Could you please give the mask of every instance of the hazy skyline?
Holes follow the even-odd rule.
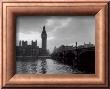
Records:
[[[47,50],[48,48],[51,52],[55,46],[58,47],[63,44],[66,45],[71,45],[75,46],[75,42],[77,41],[79,46],[80,45],[85,43],[83,42],[87,43],[91,42],[91,43],[95,44],[95,21],[94,16],[19,16],[17,17],[16,30],[16,37],[17,43],[20,40],[29,41],[29,42],[33,40],[33,41],[37,40],[37,43],[40,48],[41,46],[41,33],[43,29],[43,26],[45,26],[47,34]]]

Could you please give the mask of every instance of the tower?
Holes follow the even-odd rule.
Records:
[[[21,39],[19,42],[19,46],[21,46]]]
[[[45,26],[43,26],[43,30],[41,34],[42,42],[42,53],[45,54],[46,54],[47,50],[47,34],[45,28]]]

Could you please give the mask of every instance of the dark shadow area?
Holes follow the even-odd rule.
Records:
[[[78,59],[77,68],[85,73],[95,73],[95,51],[87,51],[79,55]]]
[[[83,46],[73,47],[68,46],[68,47],[63,45],[58,48],[55,48],[53,53],[51,55],[52,59],[53,59],[61,63],[71,66],[73,69],[73,70],[76,69],[81,72],[78,73],[89,74],[95,74],[95,48],[92,44],[92,46],[86,46],[88,47]]]

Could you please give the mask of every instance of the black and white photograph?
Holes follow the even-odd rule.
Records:
[[[95,74],[95,17],[93,16],[17,16],[16,21],[16,73],[19,74]]]

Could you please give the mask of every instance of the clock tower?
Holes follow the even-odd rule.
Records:
[[[41,34],[42,42],[42,53],[45,54],[46,54],[47,50],[47,34],[45,28],[45,26],[43,26],[43,30]]]

